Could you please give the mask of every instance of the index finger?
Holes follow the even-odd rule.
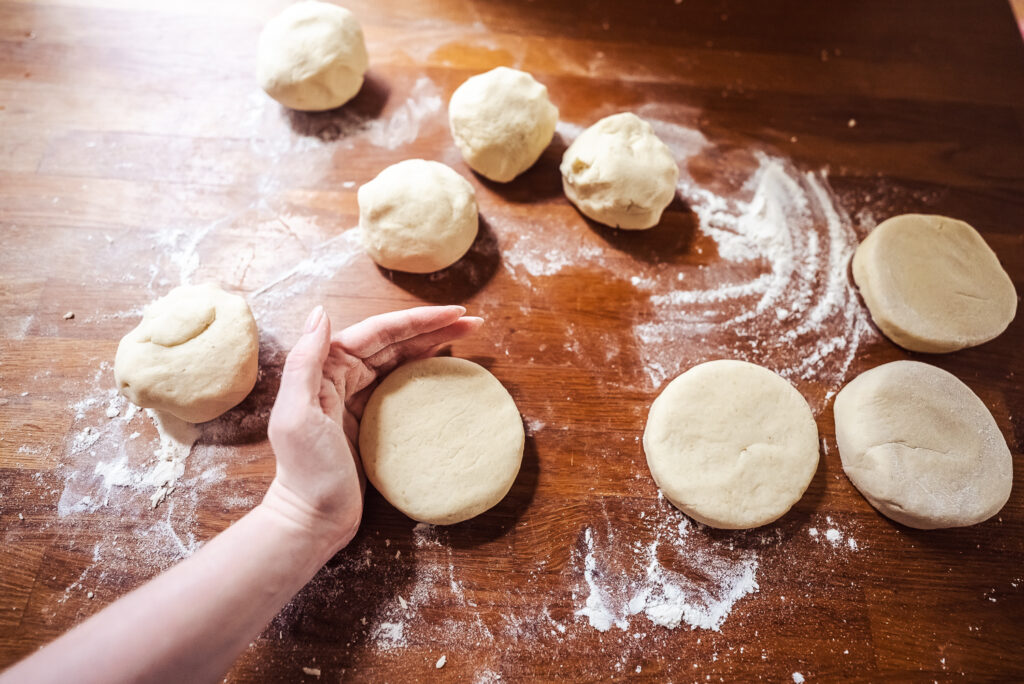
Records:
[[[341,331],[332,336],[332,340],[357,357],[365,359],[396,343],[443,328],[457,321],[467,311],[464,307],[456,305],[442,306],[419,307],[372,316]]]

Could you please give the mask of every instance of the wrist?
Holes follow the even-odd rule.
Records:
[[[277,523],[290,529],[291,533],[307,539],[314,557],[321,566],[348,544],[358,529],[358,522],[349,528],[328,517],[310,505],[294,492],[275,478],[257,509]]]

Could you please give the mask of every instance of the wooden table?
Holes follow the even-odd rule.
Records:
[[[562,196],[557,165],[571,135],[606,114],[631,109],[654,121],[679,155],[684,175],[716,194],[746,202],[767,163],[825,198],[796,239],[817,235],[823,250],[893,214],[916,211],[960,216],[984,233],[1021,291],[1024,286],[1024,48],[1006,2],[745,3],[654,0],[579,3],[448,0],[437,2],[350,2],[365,29],[372,65],[364,92],[339,112],[287,113],[258,89],[253,77],[255,37],[283,2],[134,3],[129,0],[0,1],[0,666],[10,664],[186,555],[256,504],[274,471],[264,429],[283,357],[309,308],[323,301],[339,327],[374,313],[427,302],[462,303],[489,322],[479,336],[454,345],[452,353],[482,362],[511,390],[529,428],[523,470],[507,499],[481,518],[447,529],[420,529],[371,492],[362,530],[250,647],[228,675],[228,681],[318,681],[470,681],[620,680],[689,681],[809,680],[1004,681],[1024,678],[1024,501],[1019,483],[999,516],[972,528],[926,532],[901,528],[875,513],[840,472],[830,398],[854,374],[892,359],[918,358],[956,373],[988,403],[1015,456],[1018,484],[1022,477],[1024,316],[992,343],[947,356],[910,355],[862,325],[866,315],[851,290],[813,280],[845,272],[798,246],[785,253],[813,272],[794,320],[805,324],[821,297],[844,296],[820,329],[840,342],[829,350],[811,333],[781,345],[790,312],[768,311],[746,326],[734,323],[758,298],[702,302],[703,328],[687,323],[692,309],[657,298],[673,292],[772,270],[771,260],[737,260],[707,231],[695,196],[682,192],[658,230],[628,235],[586,222]],[[657,494],[639,442],[650,402],[667,379],[701,359],[745,357],[786,373],[813,405],[822,439],[822,462],[806,496],[778,523],[746,534],[693,527]],[[261,325],[261,381],[246,403],[203,429],[179,487],[155,510],[133,480],[153,457],[155,428],[114,397],[111,364],[118,339],[136,323],[141,307],[179,283],[209,280],[248,296]],[[437,277],[410,276],[380,271],[355,246],[356,189],[387,165],[411,156],[446,161],[475,184],[481,211],[481,237],[465,260]],[[462,163],[446,129],[446,99],[467,76],[499,65],[523,67],[547,85],[561,113],[560,135],[533,170],[506,186],[483,181]],[[628,612],[628,600],[660,586],[682,588],[698,622],[719,606],[719,629],[668,628]],[[593,593],[624,627],[598,631],[580,611]]]

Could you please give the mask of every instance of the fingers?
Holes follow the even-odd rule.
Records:
[[[383,376],[405,361],[419,357],[439,346],[465,337],[476,331],[484,322],[482,318],[476,317],[462,317],[453,323],[435,331],[424,333],[385,348],[365,360],[366,365],[379,376]]]
[[[432,356],[440,346],[470,335],[482,325],[484,319],[476,317],[463,317],[454,323],[439,330],[423,334],[399,344],[393,345],[364,362],[370,373],[360,375],[360,382],[351,384],[347,387],[345,403],[349,411],[360,419],[371,394],[378,381],[399,365],[408,361]]]
[[[336,422],[341,425],[343,419],[344,407],[342,400],[333,381],[325,377],[322,377],[320,391],[318,396],[321,408],[324,414]]]
[[[317,306],[310,314],[303,334],[288,355],[283,369],[277,401],[293,405],[319,405],[319,397],[324,364],[330,349],[330,319],[321,306]]]
[[[434,307],[420,307],[373,316],[337,333],[334,338],[346,351],[360,358],[370,357],[388,346],[404,341],[421,334],[438,330],[455,322],[466,312],[463,306],[436,306]]]

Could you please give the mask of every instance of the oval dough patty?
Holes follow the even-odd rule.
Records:
[[[881,331],[895,343],[912,351],[939,353],[952,351],[981,344],[994,338],[1003,332],[1015,315],[1017,299],[1014,287],[995,254],[977,231],[965,222],[941,216],[909,214],[891,218],[878,225],[859,246],[853,258],[853,276],[874,321]]]
[[[522,459],[525,435],[521,417],[512,397],[494,376],[477,364],[459,358],[437,357],[407,363],[390,374],[371,395],[360,426],[359,447],[368,479],[392,505],[416,521],[433,524],[453,524],[477,516],[498,503],[509,491],[518,473]]]
[[[897,361],[874,368],[858,376],[837,394],[834,409],[837,440],[843,467],[851,482],[875,508],[888,517],[907,526],[924,529],[966,526],[981,522],[998,512],[1008,500],[1012,484],[1012,457],[1004,439],[987,407],[963,382],[944,370],[920,362]]]
[[[652,474],[667,499],[697,521],[719,528],[740,529],[762,526],[781,517],[800,499],[812,479],[818,463],[818,432],[808,404],[793,386],[773,372],[750,363],[732,360],[719,360],[697,365],[673,380],[653,402],[644,435],[644,447]]]

